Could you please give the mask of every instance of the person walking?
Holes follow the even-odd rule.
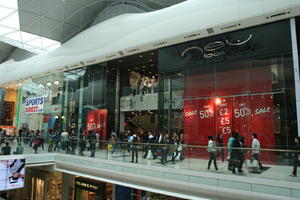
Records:
[[[169,134],[167,133],[165,133],[162,138],[160,143],[162,144],[161,148],[161,152],[162,156],[161,161],[163,165],[166,164],[167,160],[167,156],[169,151]]]
[[[234,136],[234,139],[232,143],[231,157],[230,158],[232,165],[232,173],[234,174],[236,173],[235,169],[237,168],[239,170],[237,171],[241,173],[243,172],[241,168],[242,165],[240,164],[241,160],[241,154],[242,156],[241,149],[241,145],[239,135],[238,133],[234,133],[233,138]]]
[[[208,136],[208,147],[209,157],[208,168],[207,168],[209,171],[212,160],[215,168],[215,170],[219,170],[218,169],[216,161],[216,156],[215,154],[217,150],[215,142],[213,136]]]
[[[257,135],[258,134],[254,133],[252,135],[253,140],[252,141],[252,156],[250,161],[252,164],[253,160],[257,160],[258,162],[259,168],[260,170],[264,170],[264,169],[261,163],[259,158],[260,148],[260,143],[258,139],[257,140]]]
[[[151,151],[153,158],[154,159],[156,159],[157,156],[155,150],[156,149],[154,145],[153,145],[155,142],[155,138],[151,132],[149,130],[149,134],[146,147],[145,149],[145,153],[143,157],[145,159],[147,158],[149,150]]]
[[[232,133],[232,134],[228,141],[228,147],[227,145],[228,149],[228,157],[227,155],[228,161],[228,170],[230,170],[231,172],[232,168],[232,159],[231,161],[232,154],[231,156],[232,152],[232,147],[234,139],[234,135],[237,133],[233,132]]]
[[[91,156],[89,157],[95,157],[96,146],[97,140],[96,133],[94,131],[90,131],[88,137],[89,143],[89,147],[91,152]]]
[[[136,161],[137,164],[138,162],[138,147],[139,139],[136,134],[134,134],[130,137],[129,142],[129,143],[133,143],[131,144],[132,158],[131,162],[134,163],[134,157]]]
[[[223,146],[224,148],[223,140],[223,136],[220,132],[217,137],[217,146],[222,148],[220,148],[220,151],[222,162],[224,162],[224,150]]]
[[[294,162],[293,171],[291,176],[296,177],[297,177],[297,168],[299,164],[299,160],[300,152],[299,154],[300,148],[300,137],[295,137],[295,148],[293,148],[297,151],[294,154]]]

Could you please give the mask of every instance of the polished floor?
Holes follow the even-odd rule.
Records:
[[[258,178],[281,180],[292,182],[296,182],[300,183],[300,176],[296,177],[290,177],[293,167],[288,165],[277,165],[267,164],[263,163],[264,169],[263,171],[258,169],[257,162],[250,163],[250,160],[245,160],[243,167],[243,172],[241,173],[232,174],[232,172],[228,170],[228,163],[225,159],[224,163],[220,160],[217,161],[218,170],[216,171],[212,163],[209,171],[207,168],[208,163],[208,159],[186,158],[180,162],[178,158],[173,163],[171,160],[171,155],[168,156],[168,160],[166,164],[162,165],[160,157],[153,159],[149,151],[148,158],[144,159],[143,156],[145,152],[139,151],[138,156],[138,163],[134,163],[139,164],[150,166],[157,166],[167,168],[171,168],[188,170],[205,172],[210,173],[213,177],[215,173],[220,174],[225,174],[237,176],[242,176]],[[113,153],[109,151],[105,150],[101,150],[97,149],[94,157],[101,159],[118,161],[122,162],[131,163],[132,159],[131,152],[128,152],[128,150],[120,150]],[[29,154],[34,153],[34,149],[28,145],[24,145],[24,154]],[[44,146],[44,150],[40,147],[38,150],[38,154],[44,153],[48,153],[48,146],[46,143]],[[82,155],[89,157],[92,153],[89,151],[84,151]],[[61,150],[59,151],[54,151],[57,153],[67,153]],[[78,149],[75,150],[75,155],[79,155]],[[300,167],[298,167],[298,175],[300,175]],[[16,147],[12,146],[12,151]]]

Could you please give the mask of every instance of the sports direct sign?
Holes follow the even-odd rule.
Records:
[[[44,97],[34,97],[36,98],[32,98],[26,99],[25,104],[25,112],[26,114],[35,113],[42,113],[45,111],[43,110],[44,104]]]

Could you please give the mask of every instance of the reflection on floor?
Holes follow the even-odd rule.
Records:
[[[217,162],[218,168],[216,172],[212,163],[210,170],[207,169],[208,160],[202,159],[189,158],[185,158],[183,161],[175,160],[175,164],[171,162],[171,156],[168,156],[168,162],[163,166],[160,161],[160,157],[154,160],[151,155],[149,159],[144,159],[143,156],[144,152],[138,152],[138,163],[136,164],[141,164],[149,166],[157,166],[167,168],[171,168],[189,170],[200,171],[209,173],[214,174],[232,174],[232,172],[228,170],[228,162],[226,161],[223,162],[219,160]],[[293,166],[273,165],[263,164],[265,169],[262,171],[258,170],[254,163],[250,164],[249,160],[246,160],[243,166],[243,173],[236,173],[235,176],[242,176],[259,178],[281,180],[295,182],[300,182],[300,176],[297,177],[290,177]],[[131,163],[131,152],[128,152],[128,150],[122,150],[112,153],[105,150],[97,150],[95,156],[97,158],[101,159],[118,161],[122,162]],[[26,145],[24,147],[24,154],[34,154],[34,149]],[[47,153],[48,147],[47,143],[44,146],[44,152],[40,147],[37,153]],[[90,151],[84,151],[84,156],[88,157],[91,155]],[[56,151],[55,153],[64,153],[66,152],[61,150],[58,152]],[[75,152],[76,155],[79,155],[78,148]],[[297,170],[300,175],[300,169]]]

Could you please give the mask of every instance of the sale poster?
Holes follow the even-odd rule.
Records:
[[[207,89],[202,90],[202,87],[197,84],[190,88],[190,93],[192,98],[184,101],[184,139],[187,144],[199,145],[206,146],[208,142],[208,136],[216,136],[222,133],[224,146],[227,146],[228,140],[234,131],[238,133],[245,138],[245,146],[251,148],[252,140],[252,134],[256,132],[262,148],[267,149],[274,148],[275,144],[274,125],[274,114],[273,95],[269,93],[265,93],[272,91],[272,84],[270,72],[266,66],[265,67],[251,69],[250,78],[254,80],[248,85],[248,89],[255,91],[250,94],[242,94],[247,89],[244,84],[236,84],[231,78],[230,73],[237,75],[242,71],[233,72],[231,71],[222,72],[217,76],[222,78],[222,83],[216,91],[220,94],[229,95],[227,96],[214,96],[203,98],[201,97],[208,94]],[[263,161],[275,161],[275,154],[267,151],[260,153]],[[192,80],[198,83],[205,80],[202,76],[207,78],[208,74],[203,75],[194,75]],[[188,154],[194,157],[203,157],[204,152],[198,152]],[[254,72],[259,72],[261,73],[254,78]],[[264,91],[264,93],[258,93],[260,90]],[[243,83],[241,80],[237,82]],[[193,85],[190,81],[189,85]]]
[[[99,134],[99,139],[104,140],[108,139],[107,138],[107,109],[101,109],[97,110],[92,110],[88,111],[87,118],[87,132],[92,131]]]

